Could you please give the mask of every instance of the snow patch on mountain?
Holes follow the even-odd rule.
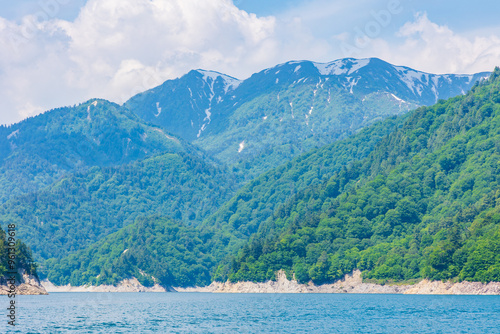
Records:
[[[156,102],[157,114],[156,112],[155,117],[157,117],[161,114],[162,110],[161,106],[160,108],[160,103],[158,102]]]
[[[202,121],[204,121],[208,120],[209,124],[211,122],[211,118],[212,112],[211,114],[211,109],[209,108],[210,109],[206,109],[205,112],[206,116],[204,120]]]
[[[313,62],[313,64],[318,70],[321,75],[329,76],[333,75],[337,76],[344,75],[349,75],[368,65],[370,63],[370,59],[354,59],[349,58],[345,59],[336,60],[332,62],[328,63],[319,63]]]
[[[203,131],[205,131],[207,124],[205,124],[207,123],[203,124],[199,131],[197,135],[197,137],[198,139],[201,135]]]
[[[353,94],[353,89],[357,84],[360,79],[360,77],[353,78],[349,77],[346,78],[348,82],[343,86],[347,89],[348,89],[351,94]]]
[[[422,79],[424,76],[422,72],[418,72],[414,70],[405,67],[395,66],[394,68],[398,73],[400,80],[404,82],[409,89],[415,94],[421,95],[423,90]]]
[[[313,64],[318,70],[321,75],[341,75],[346,74],[348,70],[344,68],[344,62],[341,60],[336,60],[336,61],[328,63],[313,63]]]
[[[405,101],[397,97],[396,95],[392,94],[391,94],[393,98],[402,103],[406,102]]]
[[[16,130],[7,136],[7,139],[9,140],[14,137],[15,137],[19,134],[19,130],[20,129]]]
[[[209,84],[213,89],[213,84],[216,82],[219,77],[222,78],[224,85],[224,89],[225,93],[226,93],[231,90],[232,91],[236,89],[242,82],[242,81],[233,77],[213,71],[201,70],[200,69],[196,71],[203,75],[203,80]]]
[[[241,153],[245,147],[245,141],[244,141],[240,143],[239,146],[238,153]]]
[[[352,65],[348,73],[348,75],[349,75],[368,65],[370,61],[370,59],[359,59],[359,60],[352,62]]]

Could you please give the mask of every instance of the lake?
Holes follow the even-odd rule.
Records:
[[[8,333],[184,333],[500,333],[500,296],[454,296],[386,295],[322,294],[221,294],[199,293],[53,293],[47,296],[17,296],[18,327]],[[0,305],[6,315],[7,298],[2,296]],[[5,314],[0,329],[8,326]]]

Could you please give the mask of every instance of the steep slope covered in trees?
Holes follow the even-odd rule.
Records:
[[[488,82],[476,86],[465,96],[439,102],[432,107],[417,109],[402,127],[380,142],[380,146],[368,158],[341,171],[320,186],[312,186],[275,210],[272,218],[266,221],[233,261],[218,268],[216,279],[263,281],[272,278],[276,270],[285,269],[303,283],[312,279],[315,283],[330,282],[357,268],[362,270],[365,278],[381,281],[397,281],[427,278],[438,280],[449,279],[480,281],[500,281],[500,237],[500,70],[497,69]]]
[[[122,279],[131,275],[150,285],[153,276],[167,286],[184,286],[208,284],[218,262],[238,250],[251,235],[257,231],[259,224],[271,216],[277,205],[311,185],[318,185],[344,166],[366,157],[386,134],[402,124],[403,120],[389,119],[364,130],[355,136],[309,153],[275,170],[270,171],[242,188],[234,197],[196,228],[169,219],[156,217],[142,218],[117,232],[63,259],[46,261],[43,273],[55,284],[116,284]],[[144,236],[138,236],[139,231],[144,231]],[[141,255],[133,256],[138,251]],[[197,259],[204,259],[200,263]]]
[[[185,150],[180,141],[159,128],[146,125],[141,119],[117,105],[104,100],[92,100],[74,107],[68,107],[56,109],[7,127],[0,125],[0,203],[18,194],[34,192],[50,184],[66,174],[76,171],[83,171],[93,166],[106,166],[121,165],[165,151],[180,152]]]
[[[168,81],[160,86],[140,94],[130,99],[125,106],[148,122],[161,126],[173,133],[193,142],[223,162],[243,171],[248,180],[314,148],[320,147],[353,134],[360,129],[384,118],[405,113],[417,106],[434,104],[439,98],[446,98],[465,93],[478,80],[487,77],[490,73],[480,73],[472,75],[438,75],[421,72],[408,68],[389,64],[379,59],[353,59],[349,58],[323,64],[306,61],[293,61],[264,70],[242,81],[214,72],[200,70],[192,71],[178,79]]]
[[[500,175],[500,69],[487,82],[477,85],[465,96],[439,102],[431,107],[423,107],[403,117],[378,123],[345,140],[311,152],[261,176],[243,188],[215,214],[196,229],[158,217],[141,219],[103,240],[60,261],[48,261],[49,278],[60,283],[117,283],[122,278],[135,275],[148,284],[153,283],[153,277],[166,286],[207,284],[209,275],[215,280],[262,281],[273,278],[277,270],[284,269],[302,282],[311,280],[319,284],[335,280],[357,268],[362,270],[365,278],[380,282],[417,280],[422,278],[482,281],[499,280]]]
[[[62,257],[87,246],[131,223],[139,216],[144,215],[160,214],[179,219],[194,225],[199,223],[233,195],[237,186],[235,175],[222,167],[218,167],[207,158],[185,144],[189,152],[176,152],[166,153],[119,167],[93,167],[87,172],[68,175],[49,187],[34,193],[15,197],[0,206],[0,223],[4,225],[14,221],[18,226],[19,234],[32,248],[36,257],[41,260],[53,257]]]
[[[116,284],[126,278],[135,277],[145,286],[151,286],[155,283],[160,283],[163,287],[206,285],[210,284],[211,279],[210,272],[216,262],[214,258],[210,253],[206,243],[213,235],[200,232],[179,222],[157,216],[152,216],[147,218],[138,218],[135,222],[89,247],[61,260],[52,259],[46,262],[47,278],[53,283],[60,285],[70,284],[76,286],[87,284],[99,285],[104,284]]]
[[[12,271],[12,264],[8,262],[14,260],[15,262],[14,268],[18,275],[17,279],[19,280],[21,272],[23,273],[37,277],[37,267],[33,259],[31,251],[27,245],[15,237],[15,229],[6,229],[6,233],[0,226],[0,285],[6,284],[7,274]],[[13,240],[8,240],[12,237],[15,241],[15,246],[12,245]],[[15,259],[9,258],[15,253]]]

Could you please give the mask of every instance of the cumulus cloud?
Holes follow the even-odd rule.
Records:
[[[374,41],[370,52],[377,54],[388,61],[404,65],[433,73],[474,73],[489,70],[493,70],[494,66],[500,65],[500,38],[494,35],[488,36],[478,36],[471,38],[456,33],[446,26],[437,24],[431,21],[425,13],[418,13],[414,20],[403,25],[396,35],[402,40],[392,44],[380,39]]]
[[[328,18],[315,16],[320,4],[324,10],[320,12],[344,17],[345,2],[320,0],[311,1],[311,8],[301,7],[300,11],[290,11],[277,17],[260,17],[238,9],[230,0],[89,0],[73,22],[56,19],[58,7],[53,7],[51,11],[42,10],[17,22],[0,18],[0,124],[15,122],[51,108],[78,103],[94,97],[104,98],[119,103],[125,102],[129,97],[197,68],[215,70],[243,79],[255,72],[288,60],[303,59],[328,61],[347,56],[339,50],[339,45],[351,41],[353,32],[340,28],[346,26],[341,19],[335,27],[327,26]],[[400,28],[397,39],[373,38],[355,57],[379,57],[390,62],[432,72],[475,72],[491,69],[500,57],[500,39],[496,36],[469,38],[455,33],[447,27],[431,22],[425,14],[421,14]],[[317,30],[323,27],[328,30],[328,34],[317,34]],[[60,3],[59,10],[68,0],[51,0]]]
[[[276,22],[274,17],[258,17],[240,10],[229,0],[89,0],[74,22],[52,19],[42,12],[24,18],[19,24],[0,18],[0,42],[3,47],[0,52],[0,123],[9,123],[37,113],[42,109],[76,103],[92,97],[102,97],[121,103],[134,94],[159,84],[166,79],[179,76],[194,68],[216,69],[235,75],[249,75],[248,69],[254,70],[270,60],[268,54],[276,54],[275,32]]]

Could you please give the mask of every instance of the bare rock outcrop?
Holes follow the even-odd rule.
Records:
[[[338,281],[331,284],[317,285],[311,282],[304,284],[298,283],[295,279],[289,280],[286,276],[285,271],[277,271],[276,281],[269,281],[261,283],[247,282],[214,282],[210,285],[205,287],[177,288],[165,288],[157,284],[152,287],[144,287],[136,278],[126,279],[116,286],[108,285],[91,286],[91,285],[74,287],[70,285],[62,286],[56,286],[47,280],[42,281],[43,291],[54,292],[176,292],[246,293],[344,293],[367,294],[432,294],[465,295],[500,295],[500,282],[481,283],[477,282],[460,282],[456,283],[448,282],[423,280],[413,285],[385,285],[363,282],[361,271],[357,270]]]
[[[437,294],[460,295],[500,295],[500,282],[481,283],[479,282],[460,282],[456,283],[436,281],[422,280],[422,281],[409,288],[405,293],[410,294]]]
[[[69,285],[61,286],[56,286],[47,280],[43,280],[42,284],[48,292],[167,292],[172,290],[166,289],[158,284],[151,287],[146,287],[141,284],[136,278],[129,278],[131,279],[126,279],[121,282],[116,286],[110,285],[101,285],[95,286],[91,285],[81,286],[73,286]]]
[[[346,275],[343,279],[331,284],[316,285],[311,282],[303,284],[298,283],[295,279],[288,280],[284,271],[277,272],[276,281],[268,281],[263,283],[245,282],[213,282],[209,287],[195,288],[176,288],[175,290],[181,292],[202,292],[225,293],[345,293],[368,294],[443,294],[466,295],[500,295],[500,282],[491,282],[487,284],[476,282],[461,282],[457,283],[436,281],[423,280],[416,284],[412,285],[382,285],[371,283],[366,283],[362,281],[361,271],[357,270],[350,275]]]
[[[16,286],[15,291],[16,295],[47,295],[47,292],[37,277],[23,273],[22,276],[21,283]],[[0,284],[0,295],[6,295],[10,294],[10,287],[6,284]]]

